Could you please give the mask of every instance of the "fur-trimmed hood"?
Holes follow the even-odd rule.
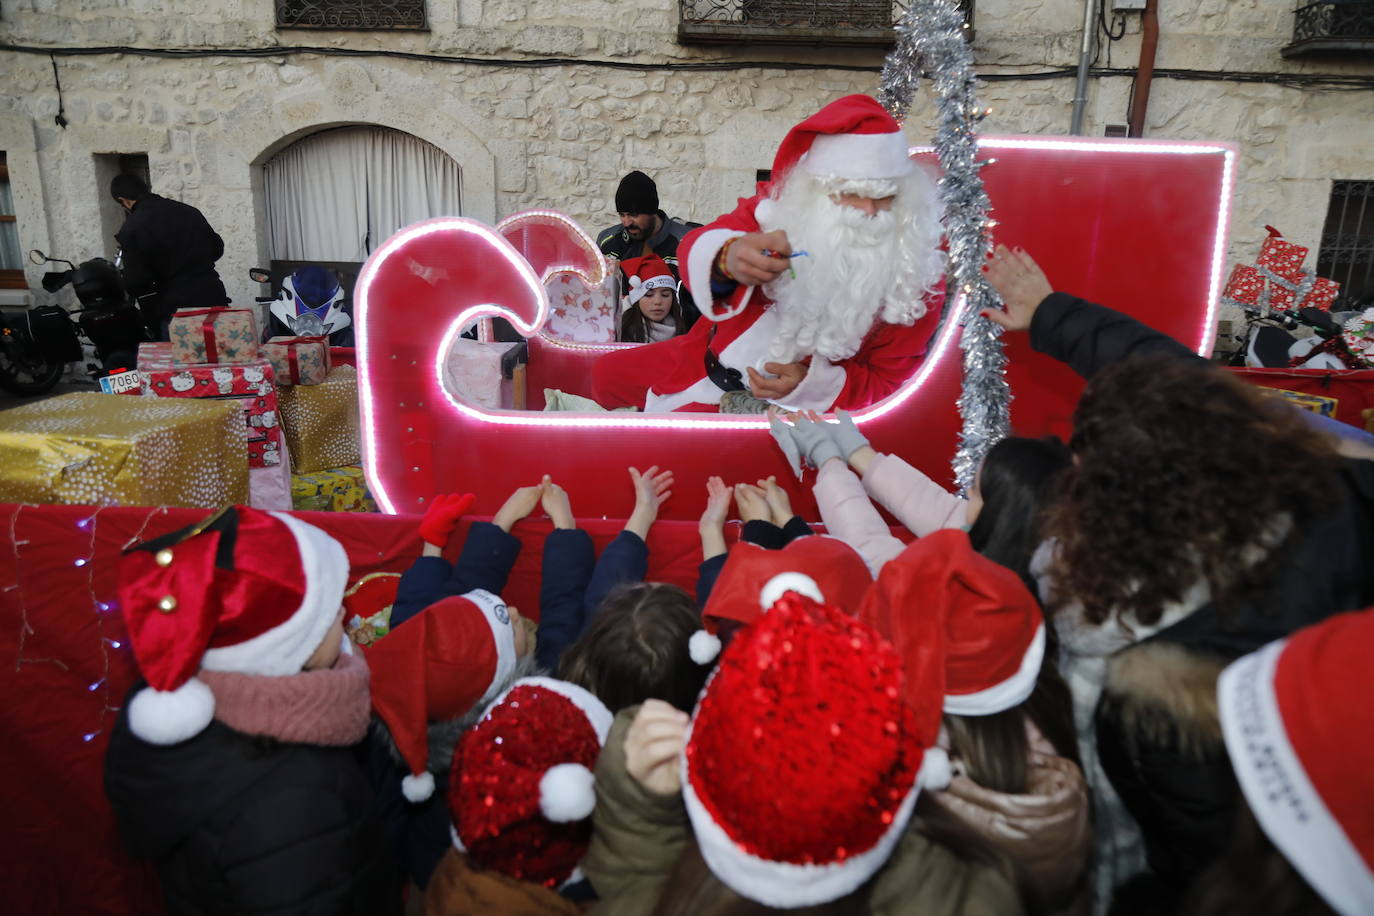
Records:
[[[1139,735],[1150,744],[1178,743],[1180,749],[1196,753],[1215,749],[1222,740],[1217,708],[1216,681],[1228,660],[1170,642],[1150,641],[1130,647],[1114,656],[1108,664],[1102,700],[1120,720],[1124,732]]]

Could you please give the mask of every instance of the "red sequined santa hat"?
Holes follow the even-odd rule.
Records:
[[[697,664],[709,664],[720,653],[721,642],[717,634],[722,620],[750,624],[788,590],[855,612],[872,580],[866,564],[852,548],[836,538],[825,536],[808,536],[793,540],[781,550],[770,550],[742,540],[732,547],[702,612],[702,629],[693,634],[689,642],[689,654]]]
[[[627,278],[629,290],[627,297],[629,305],[634,305],[650,291],[657,288],[668,288],[676,292],[679,285],[668,264],[655,253],[641,257],[628,259],[622,262],[621,268]]]
[[[892,179],[908,175],[913,168],[906,139],[895,119],[873,97],[855,94],[841,98],[829,104],[791,129],[779,147],[774,160],[772,174],[775,179],[782,177],[795,165],[816,176],[856,180]]]
[[[699,849],[715,876],[740,895],[772,907],[801,907],[835,900],[861,886],[884,864],[907,827],[920,786],[939,788],[949,783],[948,759],[936,745],[940,720],[940,693],[934,690],[920,707],[903,700],[904,665],[889,642],[873,629],[838,608],[789,592],[755,623],[741,631],[724,652],[693,715],[682,760],[683,796]]]
[[[939,626],[944,662],[944,712],[963,716],[991,715],[1024,702],[1034,689],[1044,656],[1045,628],[1042,611],[1020,577],[1010,570],[976,553],[963,530],[941,529],[914,542],[884,566],[858,614],[890,638],[909,665],[921,664],[936,647],[931,638],[932,624]]]
[[[209,687],[195,676],[201,669],[279,677],[300,672],[339,615],[350,564],[341,545],[324,531],[283,513],[269,513],[243,506],[224,509],[201,522],[135,546],[123,554],[119,563],[119,600],[139,669],[148,683],[129,703],[128,718],[132,733],[151,743],[170,746],[203,732],[213,718],[215,702]]]
[[[1337,912],[1350,916],[1374,913],[1374,739],[1371,735],[1370,698],[1374,696],[1374,676],[1368,660],[1374,648],[1374,608],[1333,617],[1239,659],[1223,671],[1218,682],[1218,704],[1223,736],[1240,786],[1262,830],[1312,888]]]
[[[503,600],[485,591],[477,589],[464,595],[437,601],[364,650],[371,672],[372,708],[386,725],[397,748],[411,772],[402,781],[403,795],[412,802],[424,801],[434,793],[434,778],[428,768],[428,724],[461,717],[475,706],[491,701],[489,694],[510,679],[517,661],[511,617]]]
[[[481,721],[463,735],[454,754],[449,796],[454,845],[479,865],[514,878],[556,888],[580,877],[577,868],[591,839],[590,816],[595,804],[593,770],[612,723],[612,715],[596,696],[575,684],[543,677],[520,678],[490,706]]]

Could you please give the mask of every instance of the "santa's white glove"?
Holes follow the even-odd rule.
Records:
[[[840,451],[841,455],[846,461],[856,452],[860,449],[870,445],[866,437],[858,431],[850,415],[845,411],[840,410],[835,412],[837,423],[830,428],[831,435]]]
[[[775,415],[770,414],[769,419],[770,430],[795,476],[801,480],[802,472],[799,449],[791,434],[792,427],[784,423]]]

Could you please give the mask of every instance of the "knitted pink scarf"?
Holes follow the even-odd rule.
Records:
[[[346,746],[359,742],[366,734],[370,718],[369,670],[361,654],[341,654],[333,668],[277,677],[201,670],[196,676],[209,686],[215,698],[215,718],[238,732],[270,737],[283,742],[332,746]]]

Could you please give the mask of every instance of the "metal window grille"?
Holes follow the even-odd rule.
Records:
[[[747,29],[762,34],[778,30],[796,33],[816,33],[814,37],[823,39],[825,32],[866,31],[889,31],[910,6],[912,0],[679,0],[680,23],[685,27],[712,27],[737,26],[742,30],[737,39],[747,39]],[[971,29],[974,0],[961,0],[960,6]]]
[[[1334,2],[1316,2],[1299,7],[1295,12],[1294,42],[1323,38],[1374,38],[1374,3],[1367,0],[1334,0]]]
[[[1333,183],[1317,264],[1317,274],[1342,284],[1335,310],[1374,307],[1374,181],[1338,180]]]
[[[376,30],[425,30],[427,26],[425,4],[424,0],[276,0],[275,4],[277,28],[298,28]]]

